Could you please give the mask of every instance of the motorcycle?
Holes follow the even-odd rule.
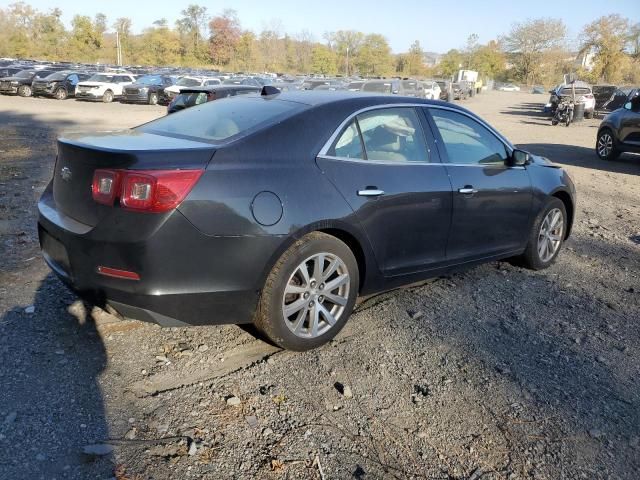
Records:
[[[574,112],[574,103],[572,99],[567,97],[563,97],[559,102],[556,109],[551,122],[554,126],[560,123],[564,123],[568,127],[573,120]]]

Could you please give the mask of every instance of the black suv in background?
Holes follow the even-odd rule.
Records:
[[[32,93],[34,97],[41,96],[54,97],[59,100],[63,100],[69,97],[75,96],[76,85],[81,81],[87,80],[92,75],[88,73],[69,71],[55,72],[42,79],[35,79],[32,83]]]
[[[170,103],[167,109],[167,115],[197,105],[227,97],[252,93],[257,93],[261,91],[260,87],[245,85],[216,85],[212,86],[182,88],[180,92]]]
[[[48,70],[35,70],[30,69],[26,70],[22,70],[13,76],[0,79],[0,94],[17,94],[23,97],[28,97],[32,95],[32,82],[37,79],[42,79],[55,72]]]
[[[0,70],[0,79],[4,78],[5,77],[9,77],[14,75],[23,70],[23,68],[13,67],[8,66],[10,67],[1,67]]]
[[[122,102],[127,103],[144,103],[152,105],[156,105],[164,88],[174,85],[174,80],[171,76],[163,75],[149,74],[137,79],[135,83],[125,86],[123,90]]]

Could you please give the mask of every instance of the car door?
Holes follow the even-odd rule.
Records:
[[[379,266],[385,275],[391,276],[427,269],[444,261],[445,251],[451,216],[451,186],[445,167],[441,164],[431,136],[425,134],[419,112],[415,108],[386,106],[363,112],[350,119],[335,137],[335,141],[323,149],[317,160],[318,165],[348,202],[369,240]]]
[[[632,99],[631,105],[625,105],[622,113],[621,111],[619,135],[620,141],[629,146],[636,148],[640,148],[640,97],[637,96]],[[632,108],[626,108],[630,106]]]
[[[450,177],[453,191],[453,214],[447,249],[447,258],[449,262],[469,261],[520,249],[525,246],[529,230],[532,196],[531,180],[525,166],[508,166],[511,149],[487,126],[467,113],[442,107],[426,107],[438,143],[441,157]]]

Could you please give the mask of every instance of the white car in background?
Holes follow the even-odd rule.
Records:
[[[169,102],[179,93],[181,88],[185,88],[205,86],[213,86],[222,84],[222,82],[219,78],[209,77],[183,76],[173,85],[164,89],[165,96]]]
[[[105,103],[109,103],[123,95],[123,90],[124,86],[134,83],[136,79],[134,75],[122,73],[97,73],[87,80],[77,84],[74,97],[78,100],[100,100]]]
[[[428,80],[423,82],[422,81],[423,87],[423,93],[425,99],[440,99],[441,89],[437,82]]]
[[[520,87],[516,85],[512,84],[503,84],[505,85],[501,85],[498,89],[500,91],[508,91],[513,92],[517,91],[518,92],[520,91]]]

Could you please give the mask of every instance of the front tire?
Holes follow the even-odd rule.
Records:
[[[611,130],[605,127],[598,135],[596,146],[596,152],[599,158],[603,160],[611,161],[616,159],[620,156],[620,152],[617,146],[616,141],[613,134]]]
[[[254,321],[256,327],[274,343],[283,348],[298,351],[313,349],[327,343],[343,328],[353,309],[357,297],[359,284],[359,272],[357,262],[350,248],[336,237],[320,232],[313,232],[306,235],[296,242],[281,256],[272,269],[263,289]]]
[[[67,98],[68,94],[65,88],[58,88],[55,93],[55,98],[58,100],[64,100]]]
[[[566,234],[566,229],[568,224],[566,210],[564,203],[559,199],[555,197],[551,197],[547,201],[536,218],[531,229],[527,246],[525,251],[520,258],[525,267],[534,270],[539,270],[547,268],[554,262],[562,247]]]
[[[18,88],[18,95],[22,97],[28,97],[32,96],[32,90],[30,86],[28,85],[23,85]]]
[[[151,105],[157,105],[158,101],[158,97],[157,93],[151,93],[150,95],[149,93],[148,104]]]
[[[113,101],[114,95],[113,97],[113,93],[111,90],[107,90],[103,95],[102,101],[105,103],[110,103]]]

